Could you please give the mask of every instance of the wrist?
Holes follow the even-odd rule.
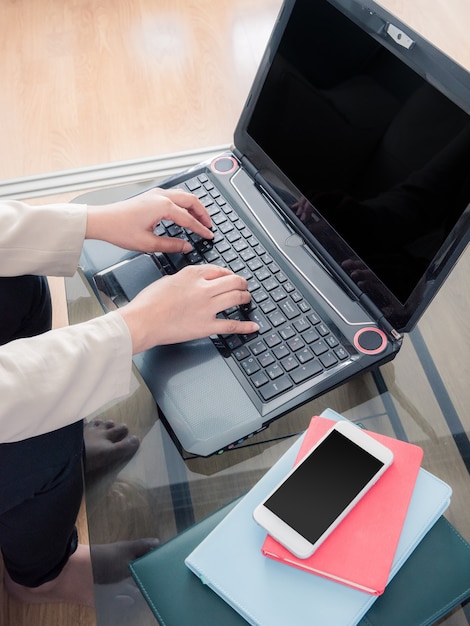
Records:
[[[87,205],[87,220],[85,238],[90,239],[106,240],[109,229],[107,226],[107,205],[98,205],[100,206]]]
[[[127,327],[131,339],[132,347],[132,354],[135,355],[145,350],[149,347],[147,344],[146,335],[143,329],[144,326],[134,306],[127,305],[117,310]]]

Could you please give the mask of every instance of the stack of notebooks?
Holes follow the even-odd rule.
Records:
[[[373,626],[431,624],[457,604],[470,597],[470,546],[441,515],[450,503],[451,489],[447,484],[421,468],[422,451],[419,447],[379,435],[372,435],[394,450],[394,462],[386,473],[312,556],[305,560],[297,559],[254,522],[251,512],[331,426],[331,421],[343,418],[329,409],[313,419],[304,437],[297,441],[244,497],[214,514],[154,551],[131,564],[131,572],[150,606],[162,626],[179,626],[203,624],[252,624],[258,626],[325,624],[332,626],[364,625]]]

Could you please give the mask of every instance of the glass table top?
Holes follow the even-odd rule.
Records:
[[[161,419],[154,401],[138,371],[134,367],[131,394],[90,418],[109,419],[127,424],[131,432],[140,438],[141,444],[135,456],[125,465],[86,482],[86,503],[90,548],[99,544],[157,536],[162,543],[245,492],[265,473],[307,427],[311,417],[330,407],[370,430],[399,438],[420,445],[424,451],[423,467],[451,485],[454,493],[446,516],[466,539],[470,541],[470,456],[468,400],[468,327],[465,314],[468,296],[459,288],[469,259],[465,256],[419,325],[405,340],[403,347],[394,361],[349,382],[275,421],[266,429],[232,450],[206,458],[196,457],[183,458]],[[95,584],[97,626],[132,624],[143,626],[155,624],[155,618],[130,577],[112,584]],[[67,303],[70,323],[80,322],[104,312],[83,275],[78,271],[74,277],[66,280]],[[461,327],[446,327],[445,342],[442,331],[444,315],[465,319]],[[468,624],[464,609],[460,609],[445,620],[447,624]],[[455,357],[448,354],[453,347]]]

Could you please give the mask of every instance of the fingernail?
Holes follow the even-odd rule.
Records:
[[[185,253],[191,252],[193,248],[191,244],[189,242],[185,242],[182,251]]]

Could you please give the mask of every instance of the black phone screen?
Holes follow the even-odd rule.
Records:
[[[382,462],[334,429],[315,450],[265,502],[265,506],[312,544],[316,542],[334,521],[383,466]]]

